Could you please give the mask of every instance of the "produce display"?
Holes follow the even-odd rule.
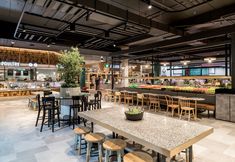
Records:
[[[207,88],[201,87],[200,88],[196,87],[185,86],[185,87],[176,86],[172,86],[156,85],[142,85],[132,84],[128,87],[131,88],[136,88],[151,89],[168,90],[174,91],[177,92],[187,92],[196,93],[211,94],[215,94],[215,90],[219,88],[220,87],[211,87]]]

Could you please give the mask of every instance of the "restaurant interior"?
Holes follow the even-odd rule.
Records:
[[[0,162],[141,162],[235,162],[235,6],[235,0],[116,0],[0,0],[0,7]]]

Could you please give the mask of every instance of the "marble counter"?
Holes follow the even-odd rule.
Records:
[[[85,118],[90,121],[121,135],[145,146],[167,157],[171,157],[175,155],[181,151],[189,147],[195,143],[213,132],[213,128],[195,123],[176,119],[164,116],[149,113],[145,112],[143,120],[139,121],[129,121],[125,119],[124,108],[120,108],[114,107],[115,108],[110,108],[98,110],[82,112],[79,113],[80,116]]]

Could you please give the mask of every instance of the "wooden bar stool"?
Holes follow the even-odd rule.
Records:
[[[133,94],[131,93],[125,93],[125,105],[126,103],[129,107],[130,103],[130,100],[133,106]]]
[[[124,140],[120,139],[108,139],[110,140],[106,140],[103,144],[103,148],[105,149],[105,162],[109,162],[109,157],[112,151],[113,152],[117,152],[117,162],[121,162],[122,160],[122,155],[124,152],[124,150],[126,146],[126,142]]]
[[[86,140],[87,144],[86,162],[89,162],[90,160],[91,147],[94,143],[98,144],[99,160],[99,162],[102,162],[102,151],[103,153],[102,145],[105,139],[105,135],[101,133],[88,133],[90,134],[86,134],[84,138]]]
[[[153,162],[153,158],[148,154],[143,152],[137,151],[132,152],[128,153],[124,156],[123,161],[126,162]]]
[[[74,129],[75,137],[75,147],[76,151],[78,148],[78,155],[81,155],[81,148],[82,150],[81,146],[81,143],[83,139],[82,137],[89,133],[90,133],[90,129],[86,127],[79,127]]]

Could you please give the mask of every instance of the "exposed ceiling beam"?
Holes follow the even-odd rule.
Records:
[[[192,34],[177,38],[159,42],[149,44],[137,47],[134,47],[130,49],[116,52],[112,53],[111,56],[118,56],[126,54],[131,53],[139,52],[151,49],[161,48],[164,47],[168,47],[183,44],[194,41],[207,39],[211,38],[225,35],[231,33],[235,32],[235,25],[231,25],[223,27],[214,29],[213,29]]]
[[[209,22],[214,20],[219,19],[223,16],[232,14],[233,12],[235,15],[235,4],[227,6],[221,8],[210,11],[196,16],[192,17],[179,21],[176,22],[171,24],[172,26],[179,27],[187,27],[193,25],[201,24]]]
[[[197,47],[198,46],[194,47],[187,47],[175,49],[169,50],[165,50],[162,52],[157,52],[143,55],[139,56],[134,56],[129,58],[134,59],[139,59],[144,57],[148,57],[157,55],[161,55],[166,54],[166,55],[170,54],[179,53],[183,54],[181,53],[185,52],[187,53],[192,52],[198,50],[213,48],[220,46],[223,46],[225,44],[230,44],[231,42],[231,40],[227,40],[229,41],[225,41],[212,43],[205,45]],[[200,53],[199,51],[198,53]]]
[[[72,3],[68,3],[62,0],[55,0],[57,1],[75,6],[84,8],[93,12],[99,13],[106,16],[115,18],[116,19],[120,19],[118,20],[129,22],[146,27],[151,27],[156,28],[160,30],[164,31],[178,35],[183,35],[183,31],[170,26],[166,24],[161,23],[136,14],[109,4],[101,1],[99,0],[68,0]]]

